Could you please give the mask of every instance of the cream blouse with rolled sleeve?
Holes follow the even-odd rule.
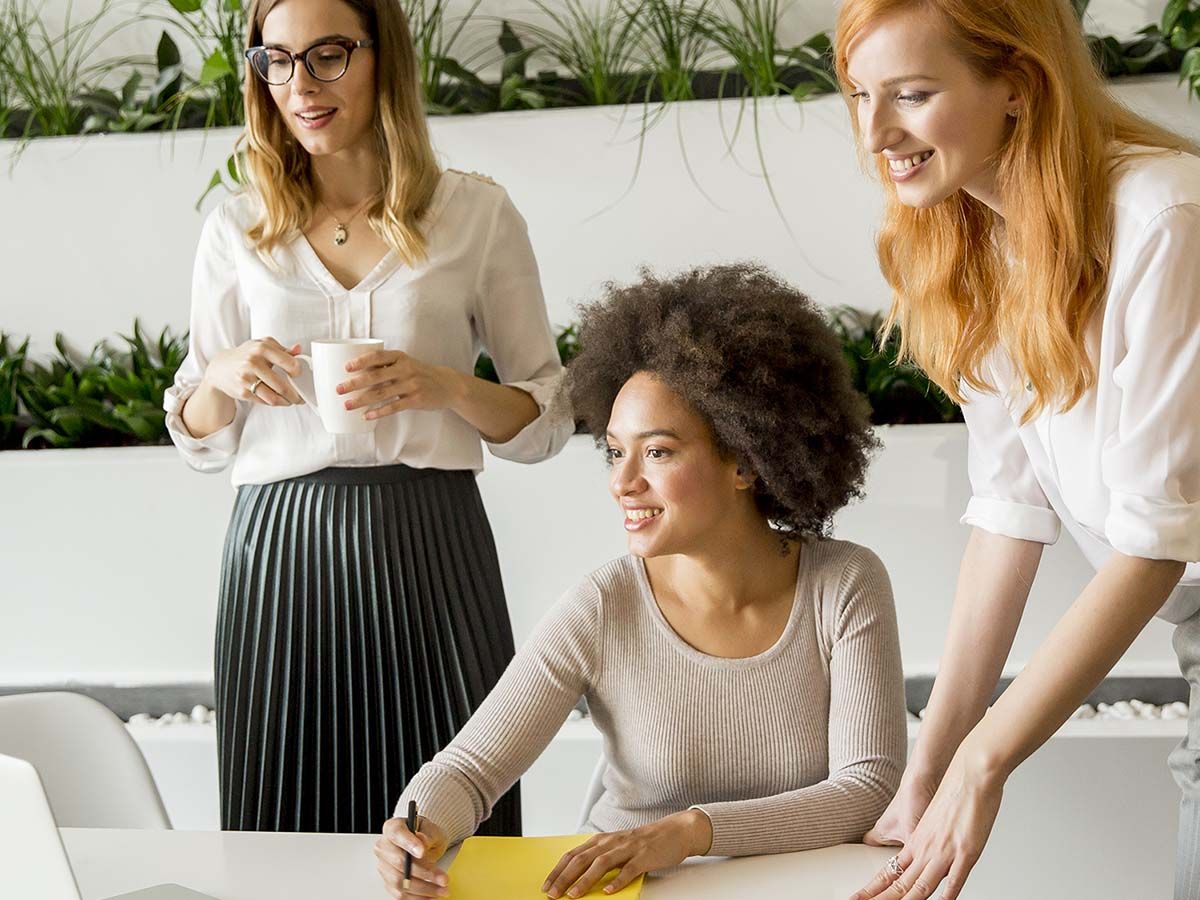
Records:
[[[233,461],[232,484],[271,482],[333,466],[358,467],[403,463],[414,467],[479,471],[483,464],[480,433],[450,410],[406,411],[380,419],[373,434],[332,435],[325,431],[315,411],[305,405],[278,408],[240,400],[232,423],[203,438],[192,437],[179,414],[184,402],[196,390],[208,362],[218,352],[253,338],[273,337],[286,347],[298,342],[307,354],[314,339],[373,337],[422,361],[471,374],[481,348],[490,352],[502,382],[530,393],[541,414],[507,443],[488,445],[493,455],[520,462],[537,462],[558,453],[574,429],[570,414],[561,404],[551,404],[562,372],[525,223],[503,188],[482,177],[444,171],[424,220],[429,258],[413,269],[391,251],[354,287],[346,290],[327,270],[303,235],[274,253],[281,271],[273,271],[255,254],[244,234],[255,219],[254,199],[245,193],[227,199],[204,223],[194,270],[189,352],[164,398],[167,429],[188,464],[203,472],[219,471]]]
[[[1099,569],[1115,551],[1131,556],[1188,562],[1183,579],[1157,615],[1176,623],[1200,610],[1200,377],[1200,158],[1182,153],[1128,157],[1120,167],[1113,187],[1114,231],[1107,297],[1090,336],[1092,355],[1098,362],[1097,384],[1069,412],[1047,411],[1023,426],[1018,423],[1027,403],[1027,392],[1006,355],[994,352],[985,374],[999,395],[969,391],[963,410],[969,433],[969,471],[973,494],[962,521],[1000,535],[1054,544],[1064,524],[1092,565]]]

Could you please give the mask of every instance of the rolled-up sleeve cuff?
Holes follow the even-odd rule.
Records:
[[[574,431],[574,422],[569,403],[559,393],[561,374],[551,378],[535,381],[506,383],[506,386],[519,389],[529,394],[538,406],[539,415],[508,441],[500,443],[486,442],[490,452],[497,457],[520,463],[536,463],[552,457],[560,451]]]
[[[241,403],[238,404],[238,413],[229,424],[202,438],[196,438],[189,431],[182,418],[181,412],[187,400],[196,390],[195,386],[171,388],[164,393],[165,422],[169,435],[189,465],[201,471],[215,471],[224,467],[237,452],[240,438]]]
[[[1061,530],[1061,522],[1057,514],[1049,508],[990,498],[972,497],[960,522],[1003,536],[1046,544],[1053,544],[1058,540]]]
[[[1200,503],[1171,502],[1162,499],[1112,491],[1110,497],[1110,509],[1105,521],[1105,535],[1113,549],[1128,556],[1189,562],[1200,561]]]

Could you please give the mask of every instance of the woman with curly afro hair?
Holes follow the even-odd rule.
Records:
[[[548,613],[480,709],[452,743],[420,771],[400,800],[416,799],[424,818],[417,836],[398,825],[391,836],[398,852],[418,855],[413,897],[444,883],[433,864],[446,848],[471,834],[494,803],[540,754],[582,696],[604,738],[605,771],[585,828],[599,833],[565,855],[541,885],[551,898],[583,895],[615,869],[614,891],[644,873],[669,869],[696,855],[732,856],[790,852],[861,840],[897,789],[906,754],[903,682],[891,587],[883,565],[869,549],[827,537],[836,510],[859,495],[874,441],[865,402],[853,389],[839,343],[809,299],[761,268],[742,264],[693,270],[665,280],[648,273],[630,287],[608,286],[605,298],[583,309],[579,352],[564,382],[571,404],[610,460],[610,491],[620,510],[631,553],[589,574]]]

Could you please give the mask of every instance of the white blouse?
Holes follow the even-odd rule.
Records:
[[[973,496],[961,521],[998,534],[1050,544],[1056,542],[1063,524],[1097,570],[1116,550],[1125,555],[1188,562],[1183,578],[1158,615],[1176,624],[1200,609],[1200,375],[1200,158],[1184,154],[1130,157],[1122,163],[1113,187],[1114,231],[1107,299],[1089,334],[1089,347],[1098,365],[1098,383],[1069,412],[1047,411],[1021,427],[1018,422],[1029,401],[1006,354],[994,353],[984,374],[1000,395],[969,391],[963,410],[969,432],[969,471]]]
[[[422,361],[472,374],[481,348],[490,352],[502,382],[530,393],[541,414],[508,442],[488,445],[493,455],[530,464],[557,454],[574,430],[566,405],[552,402],[562,371],[525,222],[503,188],[482,177],[444,171],[424,220],[429,258],[413,269],[390,250],[359,284],[347,290],[328,271],[303,235],[273,254],[281,271],[271,271],[250,247],[244,234],[255,218],[255,201],[245,192],[229,198],[208,217],[203,228],[194,269],[189,351],[164,399],[168,432],[186,461],[199,471],[214,472],[234,461],[232,484],[271,482],[333,466],[360,467],[401,463],[416,467],[479,471],[482,467],[481,437],[475,428],[451,411],[405,411],[379,419],[373,433],[338,435],[326,433],[315,411],[306,405],[276,407],[240,400],[232,423],[201,439],[190,435],[179,412],[195,389],[215,353],[253,338],[273,337],[286,347],[298,342],[307,354],[314,339],[373,337]]]

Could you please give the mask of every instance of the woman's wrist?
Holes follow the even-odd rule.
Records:
[[[1002,786],[1016,766],[1016,762],[1011,760],[1002,743],[989,732],[984,719],[963,741],[955,755],[955,762],[959,763],[972,783],[984,786]]]
[[[712,845],[713,837],[712,824],[707,814],[700,809],[692,808],[679,813],[687,831],[687,851],[689,856],[703,856],[707,854]]]
[[[447,400],[446,408],[450,411],[465,418],[464,413],[470,395],[471,382],[475,376],[462,373],[450,366],[435,366],[438,379],[442,382]]]

